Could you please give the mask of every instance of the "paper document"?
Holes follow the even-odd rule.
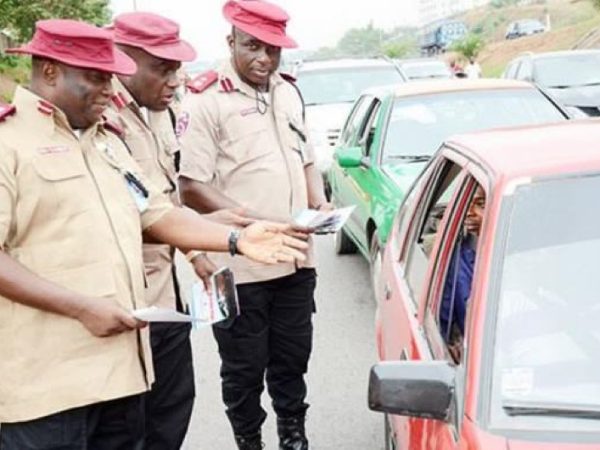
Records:
[[[297,214],[294,218],[295,223],[303,227],[314,228],[316,234],[321,234],[334,233],[340,230],[344,224],[348,219],[355,208],[353,204],[352,206],[341,208],[326,212],[310,209],[306,209]]]
[[[181,313],[171,309],[165,308],[152,307],[134,310],[133,315],[140,320],[151,322],[192,322],[195,328],[201,328],[236,316],[240,314],[239,304],[233,274],[229,268],[221,268],[212,275],[210,280],[212,291],[210,295],[205,289],[203,283],[199,281],[192,284],[192,294],[188,314]]]
[[[184,314],[168,308],[161,308],[154,306],[146,308],[138,309],[132,312],[133,316],[140,320],[148,322],[191,322],[194,320],[191,315]]]

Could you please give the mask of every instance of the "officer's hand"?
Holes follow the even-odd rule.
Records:
[[[291,226],[288,224],[284,224],[262,221],[258,221],[242,230],[238,242],[238,251],[244,255],[256,261],[270,264],[274,264],[280,262],[294,262],[294,260],[304,261],[306,257],[300,250],[308,249],[308,245],[304,240],[293,237],[285,233],[291,232]]]
[[[93,298],[86,300],[83,306],[76,317],[88,330],[91,334],[97,337],[106,337],[113,336],[128,331],[145,327],[147,323],[138,320],[122,307],[107,299]]]
[[[330,202],[324,202],[316,209],[321,212],[329,212],[333,210],[334,210],[334,205]]]
[[[192,264],[194,268],[196,274],[202,281],[207,292],[211,294],[212,288],[210,281],[210,276],[218,269],[205,254],[200,254],[193,259]]]
[[[221,223],[226,225],[230,225],[238,227],[244,227],[251,224],[255,222],[255,220],[249,217],[247,217],[243,208],[233,208],[229,209],[223,209],[215,211],[209,214],[205,214],[204,217],[213,221]]]

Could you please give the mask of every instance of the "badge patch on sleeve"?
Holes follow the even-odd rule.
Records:
[[[189,126],[190,122],[190,113],[186,111],[185,111],[183,112],[182,112],[177,121],[175,131],[178,138],[182,136],[187,130]]]

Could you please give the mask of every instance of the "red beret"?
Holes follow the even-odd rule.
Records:
[[[36,22],[36,28],[32,40],[28,43],[18,48],[6,49],[7,53],[27,54],[52,59],[76,67],[126,75],[131,75],[136,72],[136,64],[132,59],[115,47],[112,34],[108,31],[83,22],[73,20],[51,19]]]
[[[279,47],[288,48],[294,48],[298,46],[293,39],[286,35],[286,26],[289,16],[283,9],[276,5],[263,0],[230,0],[223,6],[223,13],[226,19],[235,27],[268,44]]]
[[[190,44],[180,38],[179,33],[179,26],[176,22],[156,14],[145,12],[123,13],[116,17],[111,28],[114,33],[114,38],[116,43],[140,48],[154,56],[164,59],[178,61],[193,61],[196,57],[196,52]]]

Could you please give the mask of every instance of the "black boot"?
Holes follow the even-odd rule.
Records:
[[[241,435],[235,435],[235,439],[239,450],[261,450],[265,447],[261,440],[261,433],[259,432],[252,435],[239,436]]]
[[[308,441],[305,434],[305,417],[294,417],[285,419],[277,418],[277,424],[278,434],[280,439],[279,450],[308,450],[309,448]]]

